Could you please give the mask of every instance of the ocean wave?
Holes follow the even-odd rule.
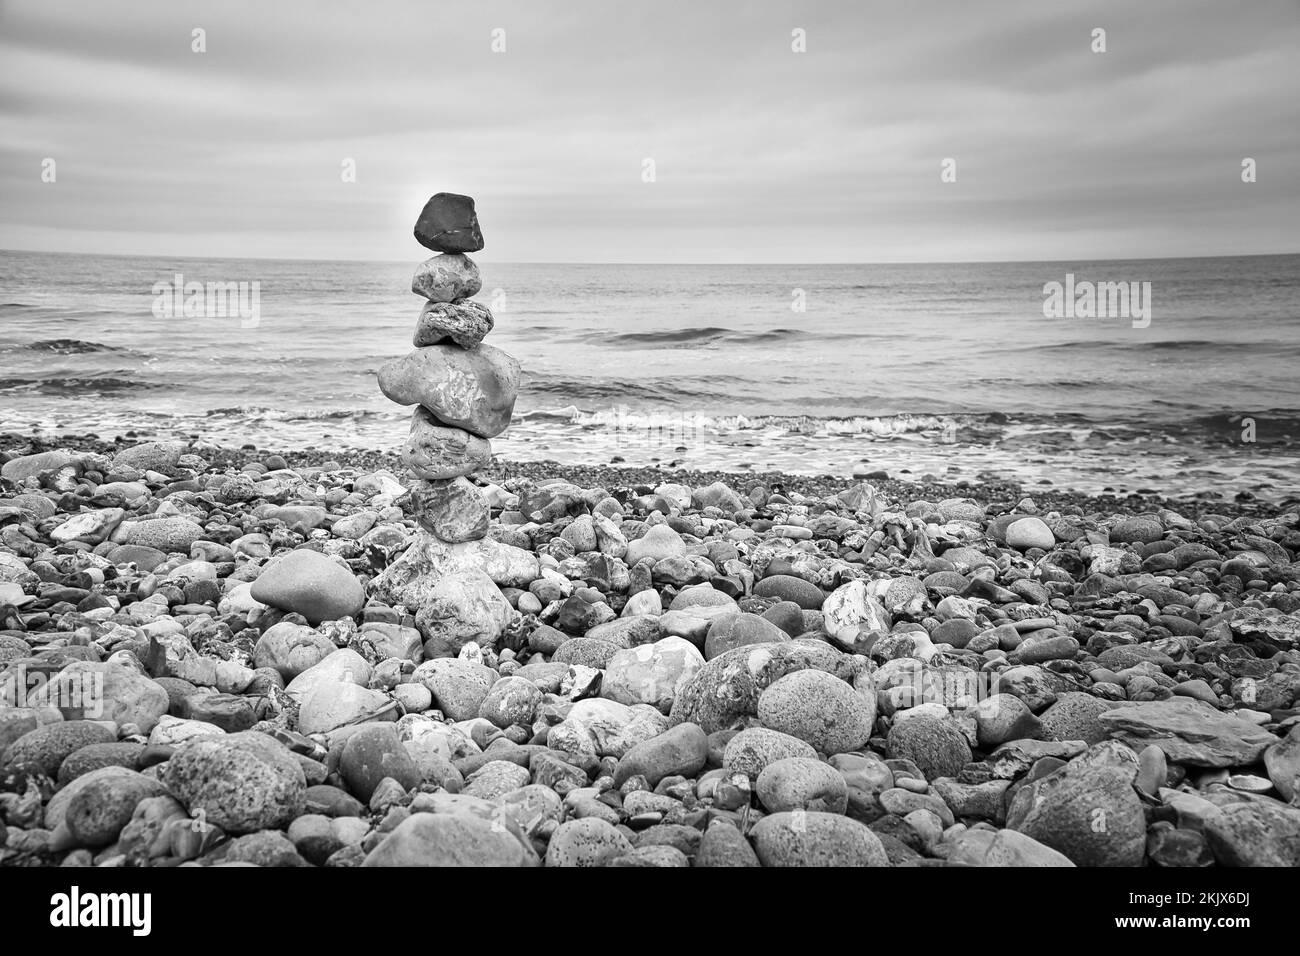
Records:
[[[125,352],[130,350],[97,342],[68,338],[38,340],[21,347],[29,351],[68,355],[104,352]]]
[[[83,377],[73,376],[62,376],[47,378],[32,378],[12,377],[0,378],[0,392],[24,393],[50,395],[86,395],[170,388],[170,384],[124,377],[130,373],[117,373]]]
[[[530,372],[525,370],[521,393],[529,395],[554,395],[571,403],[634,402],[674,406],[689,402],[723,404],[729,396],[729,386],[748,384],[748,380],[737,376],[715,375],[703,380],[678,377],[649,378],[629,381],[625,380],[592,378]]]
[[[209,409],[203,414],[208,418],[230,418],[254,421],[273,421],[358,420],[395,417],[403,417],[403,413],[409,414],[409,409],[400,409],[394,412],[381,412],[373,410],[344,408],[304,409],[287,409],[256,405],[243,405]]]
[[[734,330],[723,327],[706,326],[694,328],[623,333],[610,336],[606,340],[607,344],[620,345],[628,345],[669,346],[677,344],[710,342],[721,340],[736,334]]]
[[[635,412],[623,408],[584,413],[573,407],[570,420],[575,424],[590,427],[648,431],[686,428],[718,433],[773,430],[789,434],[894,436],[944,430],[960,424],[994,423],[994,416],[897,415],[837,417],[766,415],[715,415],[691,413]]]
[[[752,330],[736,329],[725,327],[706,326],[698,328],[670,329],[612,334],[602,340],[602,344],[618,346],[669,347],[688,344],[701,345],[731,343],[737,344],[786,342],[810,337],[814,334],[805,329],[786,327]],[[832,331],[818,330],[815,334],[816,340],[888,338],[890,334],[865,331]]]

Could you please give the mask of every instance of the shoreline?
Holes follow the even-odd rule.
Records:
[[[813,497],[840,492],[866,480],[883,493],[895,498],[930,498],[969,495],[1010,508],[1022,498],[1031,497],[1042,510],[1071,506],[1086,511],[1140,514],[1165,507],[1195,516],[1214,513],[1230,516],[1278,514],[1300,503],[1300,493],[1274,501],[1255,498],[1249,490],[1231,498],[1200,495],[1163,495],[1151,493],[1097,494],[1067,489],[1028,486],[1014,479],[966,478],[947,480],[931,473],[907,480],[882,471],[866,471],[856,476],[798,474],[779,471],[756,472],[615,463],[578,465],[542,458],[534,460],[502,459],[498,454],[480,477],[497,482],[519,477],[536,480],[563,479],[585,487],[608,483],[618,486],[653,485],[672,481],[694,487],[721,481],[741,491],[754,484],[778,484],[789,490]],[[317,467],[332,461],[361,472],[383,469],[404,480],[399,451],[344,449],[309,449],[283,450],[246,445],[240,447],[205,444],[205,455],[216,464],[241,464],[274,455],[282,458],[291,466]],[[0,453],[27,454],[65,448],[109,454],[142,441],[179,440],[148,433],[129,433],[109,441],[93,434],[34,437],[11,431],[0,431]]]

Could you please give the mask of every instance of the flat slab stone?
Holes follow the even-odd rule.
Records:
[[[1171,762],[1206,767],[1224,767],[1243,766],[1257,762],[1267,748],[1279,741],[1277,737],[1245,719],[1223,712],[1195,699],[1175,697],[1168,700],[1128,704],[1100,714],[1098,718],[1109,733],[1139,751],[1148,745],[1157,745]]]

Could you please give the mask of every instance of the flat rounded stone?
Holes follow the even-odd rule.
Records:
[[[1055,543],[1055,538],[1051,530],[1043,520],[1037,517],[1030,516],[1018,519],[1007,526],[1005,534],[1008,546],[1022,551],[1030,548],[1051,549]]]
[[[1130,702],[1102,713],[1097,718],[1108,732],[1138,750],[1151,743],[1163,750],[1170,762],[1203,767],[1233,767],[1254,764],[1280,739],[1273,734],[1238,716],[1220,711],[1192,698],[1173,697],[1162,701]]]
[[[339,762],[339,770],[352,793],[364,802],[368,802],[382,780],[391,778],[408,791],[419,785],[422,779],[420,770],[399,739],[398,732],[392,724],[376,723],[361,726],[346,739]]]
[[[492,821],[470,813],[434,813],[422,812],[413,814],[400,824],[367,855],[361,865],[365,867],[516,867],[536,865],[536,857],[530,858],[519,840],[506,827],[494,826]]]
[[[189,554],[194,542],[203,538],[205,533],[203,527],[191,519],[181,515],[169,516],[131,522],[125,533],[124,544],[146,547],[168,553],[178,552]]]
[[[138,768],[144,745],[139,743],[125,741],[88,744],[78,749],[64,759],[58,770],[58,782],[62,787],[83,775],[99,768],[109,766],[118,766],[134,770]]]
[[[468,256],[461,253],[445,253],[426,260],[418,266],[412,280],[412,292],[435,302],[448,302],[476,295],[481,289],[481,279],[477,265]]]
[[[693,778],[705,765],[708,755],[708,736],[694,723],[685,722],[675,725],[663,733],[635,745],[619,759],[614,775],[615,786],[620,786],[630,778],[637,775],[644,776],[651,787],[657,786],[664,777],[678,775]]]
[[[820,610],[826,596],[820,587],[808,581],[792,575],[777,574],[764,577],[754,585],[753,594],[762,597],[773,597],[783,601],[791,601],[806,610]]]
[[[61,764],[72,754],[84,747],[93,744],[107,744],[116,742],[116,734],[103,724],[87,720],[73,720],[42,725],[19,737],[8,746],[0,760],[1,766],[25,767],[32,771],[53,778],[58,774]]]
[[[449,343],[418,348],[383,365],[378,376],[380,388],[386,397],[400,405],[422,405],[441,425],[462,428],[483,438],[491,438],[506,430],[513,412],[521,373],[519,363],[505,352],[485,344],[466,350]]]
[[[755,614],[740,612],[719,617],[710,625],[704,644],[704,657],[706,661],[738,648],[750,645],[776,643],[789,640],[789,635],[771,622]]]
[[[320,552],[299,548],[271,560],[253,583],[250,593],[254,600],[284,610],[300,613],[312,624],[354,616],[360,612],[365,602],[365,593],[360,583],[352,572]]]
[[[14,458],[0,465],[0,476],[17,484],[30,477],[35,477],[44,472],[58,470],[75,460],[77,456],[72,452],[65,450],[54,450]]]
[[[169,709],[170,699],[165,689],[135,668],[112,660],[100,662],[87,660],[77,660],[67,665],[29,698],[34,706],[57,706],[67,719],[82,715],[115,722],[120,726],[130,724],[135,725],[140,733],[148,733]]]
[[[770,812],[797,810],[837,813],[844,813],[848,800],[848,787],[844,776],[836,768],[817,760],[794,757],[776,761],[767,765],[759,775],[755,784],[755,790],[763,806]]]

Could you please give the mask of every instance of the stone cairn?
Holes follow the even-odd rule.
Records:
[[[411,353],[382,365],[377,378],[384,396],[401,405],[416,405],[402,461],[416,479],[410,491],[419,525],[442,542],[456,544],[483,539],[488,534],[490,510],[487,500],[467,476],[488,466],[492,453],[490,439],[502,433],[510,423],[520,378],[520,364],[504,351],[482,343],[495,324],[489,308],[471,299],[482,287],[478,266],[465,254],[485,248],[472,197],[439,192],[426,203],[413,230],[419,243],[438,254],[422,263],[415,272],[411,290],[427,300],[417,320]]]

